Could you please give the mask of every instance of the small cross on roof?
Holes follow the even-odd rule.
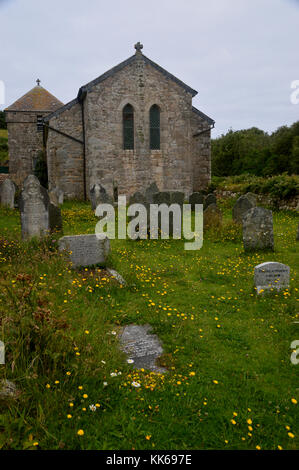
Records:
[[[39,78],[36,80],[37,86],[40,86],[41,80]]]
[[[135,46],[134,46],[137,52],[141,52],[141,51],[143,48],[143,43],[142,45],[139,41],[136,45],[135,43]]]

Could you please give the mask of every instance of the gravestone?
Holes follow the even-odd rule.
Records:
[[[155,372],[162,373],[168,372],[165,368],[158,366],[156,362],[163,352],[163,349],[158,337],[149,333],[152,329],[150,325],[127,325],[123,330],[120,336],[121,349],[128,355],[128,357],[134,360],[133,367],[137,369],[147,369]]]
[[[213,204],[217,204],[217,200],[216,196],[212,193],[211,193],[207,195],[204,200],[204,211],[209,205]]]
[[[274,290],[280,291],[282,289],[289,288],[290,276],[290,267],[284,264],[276,262],[265,262],[255,267],[254,272],[254,281],[256,289],[258,294],[269,291]]]
[[[50,231],[53,232],[62,232],[63,230],[63,224],[62,220],[61,211],[59,207],[54,204],[50,203],[49,206],[49,223]]]
[[[257,195],[251,192],[249,192],[245,194],[245,198],[246,196],[248,200],[249,199],[252,202],[253,206],[257,206],[258,200],[258,199]]]
[[[153,203],[153,195],[158,192],[159,192],[159,188],[158,188],[156,183],[154,181],[145,191],[145,196],[146,200],[149,204]]]
[[[131,197],[130,195],[129,201],[129,205],[138,204],[142,204],[146,206],[147,206],[147,200],[145,195],[140,192],[135,192]]]
[[[189,198],[189,203],[191,206],[191,210],[194,211],[195,209],[195,205],[198,204],[204,204],[204,199],[205,199],[203,194],[199,192],[195,192],[191,194]]]
[[[51,189],[49,192],[49,196],[51,203],[55,205],[56,206],[62,205],[64,201],[64,192],[60,189],[56,187],[56,188]]]
[[[243,218],[243,243],[245,251],[256,250],[274,250],[273,220],[272,212],[268,210],[261,207],[255,207],[246,212]]]
[[[249,210],[256,206],[256,202],[254,204],[252,198],[245,196],[241,196],[236,202],[233,208],[232,213],[234,222],[240,224],[242,223],[243,217],[246,213]]]
[[[181,209],[181,216],[185,197],[185,195],[183,192],[175,191],[164,191],[162,192],[158,192],[153,195],[153,203],[158,205],[165,204],[168,206],[175,204],[179,205]],[[169,214],[169,237],[173,236],[174,232],[174,219],[173,214],[171,211]],[[162,226],[161,214],[159,211],[158,218],[158,229],[161,230]]]
[[[12,180],[8,179],[5,179],[2,183],[0,189],[0,201],[2,206],[11,208],[12,210],[14,207],[15,195],[16,189],[15,185]]]
[[[222,224],[222,215],[221,211],[217,206],[216,204],[211,204],[204,210],[203,215],[203,225],[204,229],[206,229],[212,227],[220,227]]]
[[[73,268],[90,266],[95,265],[105,265],[110,249],[110,243],[108,237],[99,240],[95,234],[90,234],[86,235],[66,236],[60,239],[58,243],[60,252],[65,251],[71,263]]]
[[[175,191],[165,191],[161,192],[158,192],[153,194],[153,203],[158,205],[163,204],[171,205],[172,204],[179,204],[181,207],[184,203],[185,195],[183,192]]]
[[[28,239],[34,237],[42,237],[47,235],[50,229],[49,220],[49,197],[46,189],[41,186],[38,179],[33,175],[29,175],[25,180],[23,184],[23,189],[20,195],[19,202],[19,207],[21,218],[21,230],[23,239]]]
[[[96,209],[99,204],[113,204],[113,202],[112,198],[107,192],[105,188],[101,184],[97,183],[90,188],[90,197],[92,208],[94,211]]]

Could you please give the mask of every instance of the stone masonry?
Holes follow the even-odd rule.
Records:
[[[90,187],[99,182],[112,197],[116,193],[129,196],[138,191],[142,191],[152,183],[156,183],[160,191],[175,190],[184,192],[187,196],[194,191],[205,189],[210,181],[211,170],[210,159],[210,128],[214,121],[192,106],[192,98],[197,92],[181,82],[142,54],[139,48],[133,56],[80,89],[76,99],[45,118],[46,125],[69,136],[61,135],[49,128],[47,140],[47,155],[49,182],[51,186],[58,186],[64,191],[66,198],[84,198],[84,168],[86,175],[85,191],[88,198]],[[134,108],[134,150],[123,150],[123,109],[128,103]],[[150,108],[154,104],[160,107],[160,150],[150,150],[150,122],[149,118]],[[84,140],[85,134],[85,146],[79,142]],[[84,115],[84,129],[82,124]]]

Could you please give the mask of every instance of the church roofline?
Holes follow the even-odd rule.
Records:
[[[187,85],[176,77],[154,62],[143,54],[139,53],[139,55],[135,54],[107,71],[95,79],[80,87],[78,94],[76,98],[47,116],[43,120],[47,122],[54,117],[59,115],[81,101],[82,94],[88,92],[96,85],[102,82],[113,75],[122,70],[127,66],[135,62],[135,60],[143,59],[145,63],[150,65],[160,72],[167,78],[173,81],[183,88],[192,95],[192,97],[196,96],[198,92]],[[197,110],[200,115],[210,121],[210,118]]]
[[[193,106],[192,107],[192,111],[198,115],[205,120],[208,124],[213,125],[215,124],[215,121],[211,118],[205,114],[204,113]]]
[[[167,78],[173,81],[183,88],[192,95],[192,97],[196,96],[198,92],[187,85],[176,77],[154,62],[143,54],[137,55],[135,54],[127,59],[98,77],[80,88],[80,90],[88,92],[92,89],[92,87],[100,83],[105,80],[132,63],[136,60],[143,59],[145,63],[150,65],[160,72]]]
[[[71,101],[63,106],[59,108],[55,111],[48,115],[43,118],[44,122],[48,122],[51,119],[59,115],[65,111],[71,109],[75,104],[79,103],[79,102],[78,98],[76,98]]]

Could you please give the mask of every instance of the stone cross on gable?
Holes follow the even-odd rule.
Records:
[[[36,80],[37,86],[40,86],[41,80],[39,78]]]
[[[141,52],[143,48],[143,45],[139,42],[134,46],[136,50],[136,52],[142,53]]]

